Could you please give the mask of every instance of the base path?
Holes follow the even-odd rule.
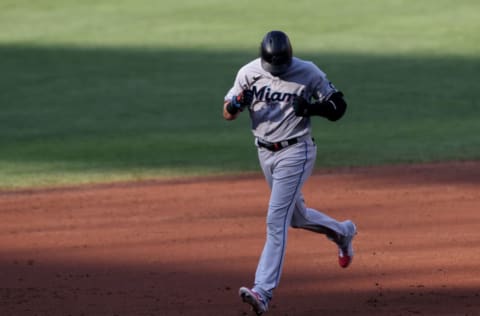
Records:
[[[265,239],[265,218],[269,194],[266,182],[260,175],[172,181],[153,181],[39,190],[0,191],[0,315],[73,316],[215,315],[236,316],[252,315],[236,294],[240,285],[252,286],[256,265]],[[307,204],[341,220],[351,218],[357,224],[358,234],[354,243],[356,255],[350,268],[342,269],[337,264],[336,247],[323,236],[306,231],[290,229],[284,273],[267,315],[393,316],[398,315],[480,315],[480,161],[406,166],[319,170],[309,179],[303,191]]]

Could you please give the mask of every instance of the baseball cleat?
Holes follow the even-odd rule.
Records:
[[[339,254],[338,256],[339,264],[342,268],[347,268],[351,263],[353,259],[354,253],[352,242],[355,235],[356,235],[357,231],[355,224],[349,220],[344,222],[348,230],[348,234],[344,236],[342,241],[338,244]]]
[[[246,303],[250,304],[253,310],[256,314],[258,316],[262,315],[264,313],[268,310],[267,304],[266,303],[259,293],[258,293],[252,289],[247,288],[242,286],[239,290],[239,295],[242,299],[244,303]]]

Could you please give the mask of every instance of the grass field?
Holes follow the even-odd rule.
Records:
[[[347,96],[349,110],[344,119],[335,124],[316,117],[313,126],[319,149],[317,167],[324,167],[480,159],[480,93],[477,76],[480,69],[479,2],[462,0],[456,2],[432,0],[426,1],[401,0],[377,1],[277,1],[274,10],[270,1],[125,1],[26,1],[0,0],[0,187],[21,187],[211,174],[259,170],[247,115],[234,122],[225,122],[221,116],[223,98],[240,66],[256,56],[260,39],[269,29],[282,29],[290,35],[297,56],[314,61]]]

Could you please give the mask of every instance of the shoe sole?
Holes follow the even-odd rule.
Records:
[[[257,316],[260,316],[264,313],[261,311],[259,311],[260,307],[256,298],[252,295],[248,289],[240,288],[239,293],[241,298],[244,303],[248,303],[252,308],[254,312],[255,312]]]

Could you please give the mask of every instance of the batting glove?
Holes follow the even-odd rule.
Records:
[[[243,90],[239,95],[232,97],[232,98],[231,102],[233,106],[241,110],[242,110],[247,106],[248,106],[252,103],[253,99],[253,91],[249,90]]]
[[[233,96],[230,102],[227,106],[227,110],[230,114],[234,115],[235,114],[239,111],[243,111],[243,109],[247,106],[251,105],[253,101],[253,95],[254,97],[253,91],[249,90],[243,90],[239,95]]]
[[[294,109],[296,116],[308,116],[310,115],[309,110],[310,104],[304,97],[300,96],[296,96],[293,100],[292,105]]]

